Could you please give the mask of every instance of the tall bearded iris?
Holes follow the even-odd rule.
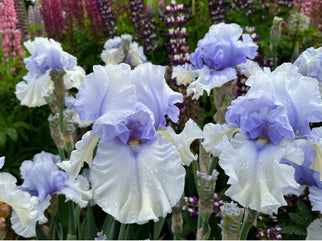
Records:
[[[243,32],[242,28],[238,25],[234,23],[228,24],[220,23],[211,26],[208,32],[203,39],[199,40],[197,47],[191,55],[190,61],[194,68],[189,67],[191,70],[191,78],[196,78],[193,76],[197,75],[196,79],[191,83],[187,89],[188,96],[192,93],[195,95],[192,97],[198,99],[200,95],[202,95],[205,90],[209,96],[210,90],[214,88],[219,87],[231,80],[237,77],[235,67],[246,62],[247,58],[252,59],[254,58],[258,46],[254,43],[249,34],[242,34]],[[178,76],[178,72],[174,74]]]
[[[204,130],[204,143],[205,149],[214,153],[219,153],[219,163],[229,177],[228,183],[232,185],[225,193],[243,206],[265,213],[277,212],[278,208],[286,204],[283,194],[286,188],[290,187],[298,189],[299,185],[296,181],[297,175],[293,167],[294,166],[302,165],[305,155],[302,142],[306,143],[306,139],[313,136],[310,127],[310,122],[322,122],[322,101],[320,97],[317,80],[301,75],[296,66],[287,63],[280,66],[272,73],[266,68],[263,73],[258,73],[248,79],[247,84],[251,86],[246,95],[239,97],[233,101],[226,114],[226,121],[232,128],[220,128],[216,125],[207,124]],[[216,130],[231,132],[233,126],[240,128],[240,133],[230,137],[230,141],[226,135],[217,146],[218,140],[213,138]]]
[[[55,40],[42,37],[38,37],[32,41],[28,40],[24,44],[31,55],[25,58],[24,61],[27,70],[29,71],[22,81],[17,84],[15,93],[17,97],[21,102],[21,105],[25,105],[29,107],[36,107],[44,105],[47,103],[46,99],[53,93],[54,87],[54,83],[50,74],[52,70],[57,71],[64,71],[63,79],[65,89],[77,88],[83,79],[85,72],[81,67],[77,66],[77,59],[73,56],[63,50],[60,43],[55,41]]]
[[[27,192],[21,190],[17,187],[16,182],[17,182],[16,178],[9,173],[5,172],[0,172],[0,200],[1,204],[5,203],[11,206],[13,210],[13,215],[15,215],[17,220],[20,222],[22,227],[27,227],[33,220],[37,214],[37,210],[34,210],[38,203],[38,199],[32,196]],[[0,170],[4,164],[4,157],[0,157]]]
[[[70,160],[59,165],[71,175],[77,175],[86,161],[90,166],[90,179],[95,202],[106,212],[110,214],[116,219],[123,223],[144,223],[150,220],[157,220],[160,215],[164,217],[179,200],[183,192],[185,171],[181,164],[181,158],[180,153],[175,146],[166,140],[158,131],[166,126],[166,115],[175,122],[178,120],[179,110],[174,104],[182,101],[182,95],[171,90],[164,80],[164,67],[153,65],[149,63],[138,65],[133,71],[128,64],[100,66],[94,66],[94,72],[87,76],[81,85],[74,105],[80,116],[81,120],[85,121],[94,120],[93,130],[85,134],[76,145],[76,150],[72,152]],[[99,142],[95,157],[92,161],[92,154],[97,142]]]
[[[28,160],[23,162],[20,169],[21,171],[21,176],[24,182],[20,187],[20,189],[28,193],[33,197],[38,199],[38,204],[35,208],[36,215],[32,221],[27,226],[22,224],[14,212],[11,218],[12,227],[16,233],[24,237],[34,237],[36,234],[36,226],[37,222],[41,224],[48,221],[44,213],[49,206],[53,194],[63,194],[66,196],[66,200],[72,200],[79,204],[81,207],[85,207],[92,196],[87,179],[84,177],[79,175],[78,177],[74,178],[69,177],[67,173],[59,170],[56,164],[58,157],[50,153],[42,152],[34,156],[33,161]]]

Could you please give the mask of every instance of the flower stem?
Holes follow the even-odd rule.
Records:
[[[258,212],[255,210],[251,210],[253,209],[246,208],[245,210],[243,223],[241,229],[240,236],[240,240],[246,240],[250,229],[254,224],[254,223],[256,220]]]

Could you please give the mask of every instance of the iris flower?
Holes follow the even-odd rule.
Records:
[[[302,165],[305,159],[305,152],[302,147],[303,143],[307,143],[307,139],[314,136],[310,128],[310,122],[322,122],[322,102],[319,93],[317,80],[300,74],[296,66],[287,63],[278,67],[272,72],[265,68],[263,72],[258,72],[247,80],[246,84],[251,86],[246,95],[239,97],[231,103],[226,114],[227,123],[220,128],[220,125],[207,124],[204,129],[204,145],[206,149],[219,156],[219,163],[229,177],[228,183],[232,186],[226,191],[227,195],[245,207],[269,214],[276,213],[280,206],[287,205],[283,195],[287,188],[299,189],[300,185],[296,181],[295,165]],[[240,128],[239,133],[235,134],[234,128]],[[218,145],[218,137],[223,139]]]
[[[131,70],[130,66],[126,64],[101,66],[94,66],[93,73],[89,74],[81,85],[74,104],[75,108],[83,121],[94,120],[93,129],[82,136],[82,140],[76,143],[76,149],[71,154],[70,160],[63,162],[59,165],[71,175],[77,175],[85,162],[90,166],[90,180],[95,202],[106,212],[122,223],[145,223],[151,220],[157,221],[160,216],[164,217],[180,199],[184,188],[185,169],[181,166],[181,156],[177,147],[169,142],[158,130],[166,128],[166,115],[174,122],[178,121],[179,109],[174,105],[182,100],[182,94],[172,91],[166,83],[164,77],[165,67],[144,63]],[[91,157],[98,143],[95,158]]]
[[[0,172],[0,202],[5,203],[11,206],[13,210],[12,216],[14,214],[19,221],[22,227],[27,227],[33,220],[37,214],[37,212],[34,208],[38,205],[38,199],[32,196],[28,193],[18,188],[16,184],[17,181],[15,177],[10,174],[6,172]],[[0,157],[0,168],[2,168],[4,161],[4,157]]]
[[[63,77],[64,84],[66,89],[77,88],[83,80],[86,72],[79,66],[77,66],[77,58],[62,50],[61,43],[54,41],[56,40],[41,37],[37,37],[33,42],[29,40],[24,43],[31,56],[25,58],[24,61],[26,65],[26,69],[29,71],[25,77],[24,75],[23,80],[17,84],[15,93],[17,98],[21,101],[21,105],[25,105],[29,107],[37,107],[47,104],[46,99],[53,93],[54,87],[54,83],[51,78],[50,74],[52,70],[60,71],[64,71],[65,73]]]
[[[68,174],[58,169],[56,162],[59,161],[58,157],[50,153],[42,152],[34,156],[33,161],[28,160],[23,162],[20,169],[23,183],[20,187],[21,190],[30,193],[31,196],[37,198],[38,204],[34,209],[37,214],[28,226],[23,226],[17,218],[17,214],[13,213],[11,218],[12,226],[16,233],[24,237],[33,237],[37,234],[35,229],[37,223],[42,224],[48,221],[44,213],[49,206],[53,194],[62,194],[66,196],[66,201],[72,200],[82,207],[85,207],[92,196],[87,179],[80,175],[76,177],[69,177]]]
[[[119,37],[115,37],[106,41],[104,45],[104,49],[101,54],[101,59],[107,64],[119,64],[123,62],[127,63],[133,67],[135,67],[140,64],[146,62],[146,57],[144,54],[142,46],[139,46],[137,42],[132,42],[132,36],[128,34],[124,34]]]
[[[241,64],[246,62],[247,58],[252,59],[254,58],[258,46],[254,43],[249,34],[242,34],[243,30],[239,25],[232,23],[230,24],[220,23],[211,26],[208,32],[203,39],[199,40],[197,47],[191,55],[190,60],[193,68],[184,65],[184,69],[182,72],[187,72],[187,70],[191,69],[191,74],[190,79],[194,77],[194,81],[191,82],[187,89],[187,95],[194,94],[193,99],[198,99],[205,90],[209,96],[210,90],[217,87],[220,87],[226,83],[236,78],[236,67]],[[175,69],[175,76],[182,77]],[[184,81],[179,78],[179,82]],[[188,75],[185,73],[186,79]],[[242,42],[240,39],[242,36]]]

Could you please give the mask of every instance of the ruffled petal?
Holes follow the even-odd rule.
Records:
[[[322,46],[318,49],[313,49],[315,48],[311,47],[307,49],[297,58],[297,59],[294,63],[294,65],[298,67],[298,71],[303,75],[315,78],[319,81],[321,82],[322,80]]]
[[[191,64],[187,64],[183,65],[174,66],[172,72],[172,78],[175,78],[176,80],[177,85],[187,85],[194,81],[198,76],[197,71],[193,68]]]
[[[55,191],[59,191],[64,188],[64,183],[67,179],[67,175],[65,172],[59,171],[55,163],[56,159],[56,156],[50,153],[42,152],[34,156],[33,161],[24,161],[21,165],[20,169],[22,177],[24,181],[21,187],[23,190],[27,191],[33,195],[38,197],[39,201],[43,201],[47,195],[51,195]]]
[[[43,73],[50,69],[61,70],[65,68],[72,68],[76,66],[77,62],[77,58],[64,51],[63,50],[60,43],[52,39],[41,37],[36,37],[33,41],[29,40],[24,43],[25,46],[29,52],[30,52],[31,56],[24,59],[24,63],[26,64],[27,71],[28,70],[35,73]]]
[[[90,191],[90,186],[88,180],[84,177],[80,175],[79,176],[75,178],[69,177],[65,183],[65,188],[58,192],[56,193],[63,194],[64,194],[66,198],[66,201],[71,200],[78,204],[81,208],[82,208],[86,207],[89,201],[92,197],[93,195],[91,189]]]
[[[135,84],[138,101],[142,103],[146,106],[153,112],[155,121],[155,129],[159,129],[160,126],[165,126],[166,122],[165,115],[167,115],[172,121],[177,122],[178,118],[180,112],[178,107],[174,104],[182,102],[183,98],[182,94],[173,91],[167,84],[164,77],[165,68],[162,66],[154,65],[150,63],[145,63],[136,67],[131,73],[131,83]]]
[[[180,199],[183,193],[184,185],[185,170],[181,165],[180,154],[175,147],[168,142],[159,134],[157,139],[153,144],[129,145],[123,145],[117,138],[107,142],[100,142],[90,173],[90,178],[95,202],[106,212],[110,214],[117,220],[123,223],[137,223],[142,224],[152,220],[158,221],[158,217],[164,217]]]
[[[307,228],[307,233],[306,240],[320,240],[322,236],[322,218],[316,218]]]
[[[317,211],[322,212],[322,189],[316,186],[309,186],[309,199],[311,203],[312,207],[312,211]]]
[[[219,144],[222,140],[224,136],[227,136],[229,140],[232,139],[235,134],[240,130],[238,127],[227,124],[222,124],[224,125],[209,123],[204,126],[203,132],[203,136],[204,140],[202,143],[203,146],[207,152],[211,152],[214,156],[219,156],[220,152],[215,148],[217,144]]]
[[[322,127],[317,127],[319,128],[313,128],[312,131],[313,138],[312,138],[310,143],[314,149],[315,153],[315,157],[314,161],[310,166],[310,168],[320,173],[319,175],[320,177],[320,181],[322,181]]]
[[[257,62],[247,59],[245,63],[242,63],[237,66],[241,73],[248,77],[252,76],[250,75],[254,75],[258,72],[263,72],[263,70],[259,65]]]
[[[190,147],[191,143],[196,139],[201,138],[203,137],[202,132],[199,126],[191,119],[190,119],[186,122],[184,130],[179,134],[176,134],[172,127],[168,126],[163,130],[159,130],[158,132],[162,134],[169,142],[176,146],[179,151],[181,155],[181,160],[183,165],[185,165],[189,166],[192,161],[197,159],[197,155],[195,155],[191,152]]]
[[[78,89],[80,85],[83,81],[85,77],[86,74],[84,69],[83,68],[79,66],[75,66],[74,68],[70,69],[64,69],[65,73],[66,72],[64,76],[63,77],[64,84],[66,88],[67,89],[76,88]]]
[[[238,25],[234,23],[228,24],[222,23],[218,23],[220,24],[215,24],[210,27],[208,33],[204,37],[204,38],[198,41],[198,46],[195,51],[191,55],[191,63],[196,67],[201,69],[204,65],[211,69],[216,70],[222,70],[230,67],[234,67],[246,61],[246,57],[251,58],[255,58],[255,53],[258,47],[252,40],[248,34],[242,35],[242,28]],[[241,34],[244,41],[239,41]]]
[[[124,51],[123,53],[122,49],[117,48],[113,48],[113,49],[106,50],[106,49],[102,51],[101,55],[101,59],[106,63],[104,64],[116,64],[114,65],[121,63],[125,58]]]
[[[299,184],[295,181],[294,176],[295,171],[293,167],[285,164],[281,164],[280,160],[292,152],[298,153],[298,159],[303,162],[303,151],[290,141],[285,139],[281,141],[281,144],[275,146],[261,142],[249,141],[243,134],[238,134],[229,142],[226,135],[220,144],[215,147],[221,152],[219,159],[219,163],[229,177],[228,184],[232,184],[225,194],[241,204],[243,207],[247,207],[268,214],[276,213],[279,207],[287,204],[283,195],[283,189],[289,186],[299,189]]]
[[[98,141],[98,136],[94,133],[92,131],[88,131],[83,135],[81,140],[76,143],[75,146],[76,150],[73,150],[70,157],[70,160],[57,163],[57,167],[58,166],[67,172],[69,176],[74,177],[76,177],[79,173],[85,162],[90,166],[92,164],[94,148],[95,148]]]
[[[192,94],[193,94],[193,98],[191,99],[199,99],[199,97],[204,93],[202,92],[206,91],[209,97],[210,93],[210,92],[213,88],[220,87],[226,83],[236,78],[237,78],[236,71],[234,68],[227,68],[220,71],[214,71],[207,68],[209,67],[204,66],[203,68],[195,72],[198,74],[198,78],[189,85],[187,89],[187,94],[188,96]]]
[[[261,92],[270,95],[275,102],[280,102],[285,108],[288,117],[288,121],[292,127],[294,133],[298,136],[310,136],[311,132],[309,122],[322,122],[322,102],[319,91],[318,82],[316,79],[304,76],[297,72],[298,68],[289,63],[284,63],[271,72],[266,68],[263,73],[258,72],[258,74],[252,76],[247,80],[246,84],[251,84],[251,87],[246,95],[250,97]]]
[[[21,105],[25,105],[29,107],[38,107],[47,104],[45,97],[47,97],[52,93],[54,86],[53,82],[50,77],[49,72],[48,73],[39,75],[31,72],[28,72],[26,76],[23,77],[24,81],[19,82],[16,86],[16,90],[15,91],[16,97],[20,100],[21,104]]]
[[[135,111],[135,106],[132,105],[136,100],[134,86],[129,81],[129,73],[131,70],[129,66],[125,64],[118,65],[108,65],[104,67],[98,65],[93,67],[93,73],[86,76],[80,87],[74,103],[74,107],[78,112],[82,121],[98,120],[102,125],[105,121],[106,124],[118,122],[119,120],[124,118]],[[100,118],[100,120],[96,119]]]
[[[37,213],[36,217],[26,226],[21,225],[21,224],[17,215],[16,212],[13,212],[12,215],[10,219],[12,225],[12,229],[19,235],[25,238],[29,238],[37,236],[36,235],[36,227],[37,223],[42,224],[47,222],[48,220],[44,213],[50,205],[51,195],[48,195],[42,202],[38,204],[35,210]]]
[[[37,197],[33,197],[27,192],[25,192],[17,188],[16,183],[17,181],[15,177],[8,173],[4,172],[0,174],[0,186],[1,194],[0,201],[9,204],[16,213],[19,219],[22,226],[24,227],[30,224],[35,217],[37,213],[34,209],[38,203]]]

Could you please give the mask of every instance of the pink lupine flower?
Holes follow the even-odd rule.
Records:
[[[12,0],[0,0],[0,30],[2,33],[3,38],[2,41],[2,47],[4,54],[5,58],[8,60],[8,58],[13,57],[14,59],[18,57],[22,57],[23,53],[23,51],[21,45],[21,34],[20,30],[16,29],[16,25],[18,21],[16,17],[16,12],[14,6],[14,1]]]

